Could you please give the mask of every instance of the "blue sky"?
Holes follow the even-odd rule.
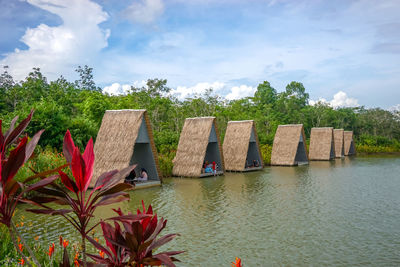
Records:
[[[131,85],[141,86],[147,78],[166,78],[173,94],[182,99],[203,92],[211,86],[216,93],[228,99],[232,99],[252,95],[258,84],[265,80],[269,81],[278,91],[282,91],[288,83],[295,80],[304,84],[312,100],[319,100],[327,102],[334,106],[400,107],[400,1],[394,0],[383,1],[367,0],[352,1],[286,0],[136,0],[118,1],[106,0],[0,0],[0,35],[0,66],[8,65],[15,79],[23,79],[33,67],[39,67],[51,81],[62,75],[72,80],[78,79],[74,70],[77,66],[86,64],[94,68],[95,82],[109,93],[122,93]]]

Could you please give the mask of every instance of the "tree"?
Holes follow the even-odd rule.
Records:
[[[258,85],[257,90],[255,93],[254,98],[255,98],[255,102],[259,104],[267,104],[274,105],[277,99],[277,93],[276,89],[273,88],[268,81],[264,81],[263,83]]]
[[[93,79],[93,68],[90,67],[86,65],[83,66],[85,67],[78,66],[78,67],[75,71],[79,74],[80,78],[80,79],[75,81],[75,85],[78,86],[76,87],[82,90],[101,91],[101,88],[98,87],[97,88]]]

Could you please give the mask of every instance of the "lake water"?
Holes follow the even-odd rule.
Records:
[[[400,157],[382,157],[372,156],[340,159],[332,162],[311,162],[309,166],[289,167],[267,167],[262,171],[250,173],[228,173],[224,176],[201,179],[167,178],[163,187],[138,190],[131,194],[132,201],[120,204],[124,211],[137,209],[142,199],[147,203],[151,203],[158,214],[168,219],[166,233],[181,233],[179,237],[164,248],[187,251],[178,257],[182,262],[177,266],[229,266],[236,256],[242,258],[244,267],[261,266],[400,266]],[[75,231],[60,218],[34,215],[23,212],[25,219],[24,229],[34,228],[42,243],[57,242],[59,233],[70,239],[76,239]],[[114,214],[107,208],[96,213],[98,217],[107,217]]]

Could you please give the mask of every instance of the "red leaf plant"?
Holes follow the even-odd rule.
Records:
[[[35,134],[28,143],[28,136],[20,137],[23,132],[31,121],[33,114],[33,109],[28,116],[15,127],[18,116],[11,121],[10,127],[3,136],[2,125],[2,120],[0,120],[0,223],[4,224],[9,230],[11,238],[16,249],[21,255],[26,264],[31,265],[21,250],[18,249],[16,237],[20,237],[26,249],[37,266],[40,266],[32,251],[27,245],[24,239],[18,232],[12,220],[14,214],[17,206],[20,202],[24,201],[23,196],[27,193],[45,186],[53,182],[58,176],[56,175],[43,179],[33,184],[26,184],[35,178],[44,177],[53,172],[51,170],[45,174],[40,173],[28,178],[22,183],[14,179],[18,171],[27,161],[31,157],[43,131],[42,130]]]
[[[165,227],[167,222],[164,218],[158,219],[157,214],[154,214],[151,206],[146,210],[142,200],[143,212],[138,209],[136,216],[129,213],[125,216],[120,209],[114,210],[120,216],[109,218],[114,221],[114,227],[109,223],[102,221],[101,225],[105,240],[106,248],[90,237],[87,238],[95,247],[107,256],[103,257],[96,255],[88,254],[96,263],[100,263],[109,266],[134,266],[138,267],[145,266],[158,266],[163,265],[171,267],[175,267],[174,261],[180,261],[173,256],[184,252],[178,251],[162,252],[157,254],[153,254],[158,248],[174,239],[179,234],[170,234],[157,238],[160,233]],[[137,215],[148,215],[140,220],[137,219]],[[124,226],[122,230],[120,223]],[[90,265],[94,266],[94,262]]]
[[[70,167],[74,179],[72,179],[65,173],[59,170],[59,175],[63,184],[66,188],[61,187],[54,183],[47,187],[36,190],[46,196],[44,198],[40,196],[32,199],[32,203],[43,209],[29,209],[28,211],[41,214],[56,215],[61,215],[79,231],[82,239],[82,253],[84,266],[86,266],[86,253],[85,238],[99,223],[89,228],[89,221],[94,218],[94,212],[97,207],[114,203],[130,199],[129,198],[128,190],[132,189],[132,185],[123,183],[124,179],[131,171],[136,166],[130,166],[120,171],[114,170],[104,173],[98,177],[93,189],[87,196],[88,188],[92,178],[94,161],[93,140],[90,139],[82,156],[79,149],[75,146],[70,133],[68,129],[64,137],[63,152],[65,158]],[[54,209],[44,204],[51,201],[69,207],[65,209]]]

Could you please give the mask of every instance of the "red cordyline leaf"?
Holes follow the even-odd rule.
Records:
[[[6,182],[13,178],[17,172],[22,166],[25,160],[25,150],[27,141],[27,137],[24,137],[16,148],[11,151],[8,159],[1,162],[2,166],[2,171],[1,175],[2,179],[1,181],[3,185],[4,186]]]
[[[182,251],[177,251],[163,252],[153,255],[154,250],[167,243],[177,236],[177,234],[169,234],[157,239],[158,234],[166,227],[166,221],[162,217],[159,221],[156,214],[154,214],[151,206],[146,210],[142,201],[143,211],[138,210],[138,214],[129,213],[126,215],[122,213],[121,209],[113,209],[119,216],[111,218],[114,222],[114,227],[105,222],[101,223],[103,234],[107,248],[102,246],[92,239],[88,240],[98,249],[104,252],[108,257],[104,259],[99,259],[99,257],[94,255],[88,255],[93,259],[109,266],[118,266],[129,257],[129,263],[135,263],[135,266],[156,266],[163,265],[171,267],[175,267],[174,261],[179,261],[173,256],[184,252]],[[120,225],[117,221],[122,223],[124,229],[121,229]]]
[[[89,186],[90,182],[92,178],[94,161],[93,143],[93,139],[91,137],[86,147],[83,155],[80,154],[79,148],[75,146],[69,130],[67,130],[64,139],[63,150],[64,156],[70,165],[73,176],[75,179],[76,186],[79,192],[86,192]],[[65,183],[63,182],[65,186],[71,190],[72,187],[68,181],[64,178]]]
[[[75,193],[78,192],[78,189],[74,181],[69,178],[68,175],[61,171],[59,171],[59,174],[62,182],[66,187],[66,188]]]
[[[32,109],[29,115],[14,129],[14,126],[18,117],[15,117],[12,122],[11,125],[10,129],[5,133],[4,138],[5,138],[4,143],[4,151],[6,150],[8,145],[13,143],[22,133],[26,128],[30,122],[32,118],[34,110]]]
[[[90,221],[94,216],[95,209],[99,206],[106,205],[129,199],[129,194],[124,191],[132,189],[131,185],[122,183],[123,179],[135,166],[130,166],[124,169],[111,171],[101,175],[97,181],[94,190],[91,191],[88,197],[85,195],[92,177],[94,161],[93,140],[90,139],[82,156],[79,149],[75,146],[69,131],[67,131],[64,137],[63,152],[66,159],[70,166],[74,180],[61,170],[57,170],[63,184],[67,189],[61,187],[54,183],[48,187],[37,189],[39,193],[49,196],[48,198],[44,198],[47,202],[53,199],[56,203],[69,206],[69,209],[54,209],[38,203],[43,209],[30,209],[31,212],[53,215],[61,215],[79,231],[80,235],[88,240],[96,246],[92,239],[87,234],[100,223],[95,224],[89,229]],[[68,190],[74,192],[74,194],[69,194]],[[142,219],[146,216],[138,216]],[[117,235],[118,241],[121,237]]]
[[[93,171],[94,162],[95,156],[94,158],[93,140],[91,137],[86,147],[83,155],[83,159],[85,163],[85,176],[84,187],[84,191],[86,191],[89,186],[92,177]]]
[[[63,148],[63,153],[65,158],[68,163],[71,163],[72,159],[73,151],[74,153],[75,146],[73,141],[69,130],[68,129],[64,137]]]
[[[72,174],[75,179],[77,187],[79,192],[83,192],[84,190],[85,169],[85,163],[80,153],[79,148],[75,147],[73,154],[71,165]]]

